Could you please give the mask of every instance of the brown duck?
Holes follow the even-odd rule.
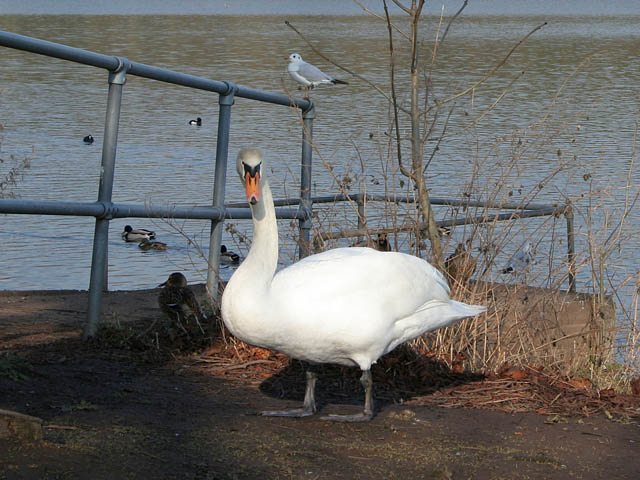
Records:
[[[170,274],[167,280],[159,286],[163,287],[158,296],[158,303],[161,309],[167,316],[172,321],[180,328],[184,331],[184,320],[186,319],[185,306],[188,307],[195,317],[198,324],[201,328],[200,322],[204,322],[206,319],[194,294],[188,286],[186,277],[181,272],[175,272]]]
[[[445,268],[450,286],[456,285],[466,285],[476,269],[477,262],[468,251],[463,243],[459,243],[455,250],[445,261]]]

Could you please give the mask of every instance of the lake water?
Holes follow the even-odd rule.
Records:
[[[533,27],[549,22],[511,55],[507,64],[469,94],[444,105],[437,116],[433,138],[445,135],[427,171],[432,197],[460,198],[473,181],[473,198],[556,203],[571,199],[575,204],[580,257],[579,290],[591,290],[593,283],[586,239],[590,236],[603,243],[618,222],[627,195],[636,195],[640,179],[632,160],[640,90],[640,8],[636,2],[581,3],[584,8],[565,11],[554,2],[542,2],[539,11],[512,7],[520,2],[479,2],[485,11],[471,10],[453,25],[432,69],[432,92],[440,101],[482,80]],[[303,95],[286,75],[286,57],[294,51],[350,85],[317,89],[312,96],[316,106],[313,195],[339,192],[337,182],[346,181],[352,191],[411,193],[387,155],[388,103],[364,82],[323,61],[283,22],[287,18],[326,55],[387,91],[389,86],[387,30],[385,24],[348,6],[331,10],[311,9],[312,15],[300,15],[300,9],[320,2],[277,2],[271,15],[257,15],[257,2],[208,2],[203,10],[194,10],[203,2],[187,2],[179,13],[173,2],[131,2],[127,16],[111,15],[123,2],[80,8],[73,2],[55,2],[56,11],[79,15],[50,15],[53,3],[31,2],[16,12],[13,2],[0,2],[0,29],[187,73],[265,90]],[[96,199],[107,93],[107,72],[1,47],[0,106],[1,172],[26,157],[32,166],[10,191],[25,199],[92,201]],[[217,96],[129,76],[125,89],[118,142],[113,202],[205,205],[211,203],[217,121]],[[94,222],[93,218],[0,215],[0,289],[88,289]],[[208,222],[118,219],[110,222],[109,285],[113,290],[156,287],[172,271],[183,270],[190,281],[205,281],[207,266],[195,245],[208,245]],[[258,146],[266,152],[276,197],[297,196],[301,129],[295,110],[238,99],[232,113],[230,159],[244,146]],[[498,259],[487,275],[500,278],[498,267],[529,237],[536,244],[537,282],[544,284],[561,265],[567,248],[564,221],[540,218],[499,228],[508,237],[496,247]],[[612,286],[633,278],[640,268],[637,250],[639,210],[633,207],[625,222],[624,232],[607,260]],[[120,239],[120,233],[126,224],[153,228],[170,248],[165,252],[144,252]],[[319,210],[320,229],[331,230],[355,226],[354,210],[350,206]],[[424,16],[422,64],[428,64],[438,23],[436,16]],[[398,54],[400,99],[406,98],[408,81],[405,47]],[[228,201],[242,200],[242,192],[230,161]],[[380,209],[369,207],[369,226],[392,226]],[[226,231],[223,242],[242,255],[248,250],[236,234]],[[494,233],[481,229],[474,234],[474,248],[491,244]],[[283,238],[283,264],[293,259],[293,243]],[[458,228],[447,246],[448,252],[471,230]],[[636,282],[629,280],[620,292],[629,300]],[[203,127],[188,127],[188,119],[203,117]],[[398,247],[409,252],[411,241],[401,235]],[[242,233],[249,232],[249,222],[231,222]],[[288,222],[280,222],[284,236],[293,234]],[[84,146],[82,138],[91,133],[97,141]],[[437,143],[431,139],[426,147],[429,156]],[[440,208],[440,219],[452,213]],[[458,9],[448,3],[446,12]],[[221,272],[227,279],[233,269]]]

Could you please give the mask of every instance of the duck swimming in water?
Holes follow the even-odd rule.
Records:
[[[86,144],[92,144],[94,142],[94,138],[90,135],[88,135],[83,138],[83,142]]]
[[[168,248],[166,244],[162,242],[158,241],[151,241],[145,238],[140,241],[139,245],[138,245],[140,249],[145,251],[152,250],[164,251]]]
[[[149,240],[155,239],[155,232],[145,229],[133,229],[130,225],[126,225],[123,232],[121,234],[121,238],[127,242],[139,242],[144,239]]]
[[[231,265],[235,265],[239,264],[240,257],[237,253],[227,250],[227,247],[225,245],[221,245],[220,262]]]
[[[274,205],[262,153],[256,149],[243,149],[238,153],[237,170],[245,187],[253,218],[253,240],[249,253],[228,282],[221,300],[222,319],[233,335],[250,344],[279,351],[310,364],[306,374],[306,390],[302,409],[266,411],[262,415],[299,417],[311,415],[316,411],[315,388],[317,376],[313,365],[328,363],[359,367],[362,371],[361,382],[365,390],[364,410],[356,415],[330,415],[322,419],[338,421],[365,421],[374,418],[371,365],[403,342],[483,312],[485,307],[465,304],[449,298],[449,288],[442,274],[426,261],[414,256],[397,252],[383,252],[363,247],[333,249],[307,257],[276,273],[278,261],[278,231]]]
[[[197,117],[195,120],[193,119],[188,122],[189,125],[196,126],[200,126],[202,125],[202,121],[201,117]]]

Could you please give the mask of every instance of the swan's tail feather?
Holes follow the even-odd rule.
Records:
[[[469,317],[476,316],[486,311],[488,307],[477,305],[472,305],[457,301],[453,300],[450,300],[450,305],[453,312],[457,315],[459,315],[463,318]]]

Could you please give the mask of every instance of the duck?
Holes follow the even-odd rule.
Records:
[[[384,251],[386,252],[391,251],[391,247],[388,240],[388,237],[386,233],[379,233],[377,235],[374,247],[379,251]]]
[[[127,242],[139,242],[144,239],[149,240],[155,239],[155,232],[143,228],[137,229],[133,229],[130,225],[126,225],[123,232],[121,233],[121,237]]]
[[[502,274],[516,274],[523,273],[528,265],[534,261],[532,243],[528,241],[524,244],[523,248],[515,253],[501,271]]]
[[[92,135],[88,135],[83,138],[83,142],[86,144],[92,144],[94,141],[94,137],[93,139]]]
[[[138,245],[140,249],[145,251],[152,250],[164,251],[167,250],[167,246],[165,243],[158,241],[151,241],[146,238],[143,238]]]
[[[449,288],[442,274],[425,260],[401,252],[383,252],[367,247],[337,248],[309,256],[277,272],[279,236],[273,199],[267,176],[266,162],[260,149],[245,148],[238,153],[236,166],[250,206],[253,224],[253,240],[248,254],[229,280],[221,298],[222,320],[233,335],[248,344],[281,352],[308,365],[306,372],[306,390],[302,407],[290,410],[269,410],[259,413],[266,416],[305,417],[316,413],[315,388],[319,364],[332,364],[359,367],[362,372],[360,380],[364,390],[364,406],[361,413],[323,416],[323,420],[349,422],[369,421],[374,417],[371,365],[399,345],[430,331],[445,327],[465,318],[479,315],[487,309],[483,306],[469,305],[449,298]]]
[[[220,263],[223,263],[231,265],[237,265],[240,261],[240,257],[237,253],[227,250],[227,247],[225,245],[221,245],[220,252]]]
[[[206,316],[203,312],[193,292],[187,285],[187,278],[180,272],[174,272],[169,275],[167,280],[158,286],[163,287],[158,296],[158,304],[163,313],[180,328],[184,330],[184,322],[186,319],[185,309],[188,308],[195,317],[197,322],[203,322],[207,320]]]
[[[445,263],[445,270],[448,276],[449,284],[452,288],[455,285],[466,285],[471,277],[475,272],[477,264],[476,259],[472,256],[463,243],[459,243],[453,253],[446,258]]]
[[[201,117],[197,117],[196,119],[193,119],[188,122],[189,125],[196,126],[200,126],[202,125],[202,121]]]

